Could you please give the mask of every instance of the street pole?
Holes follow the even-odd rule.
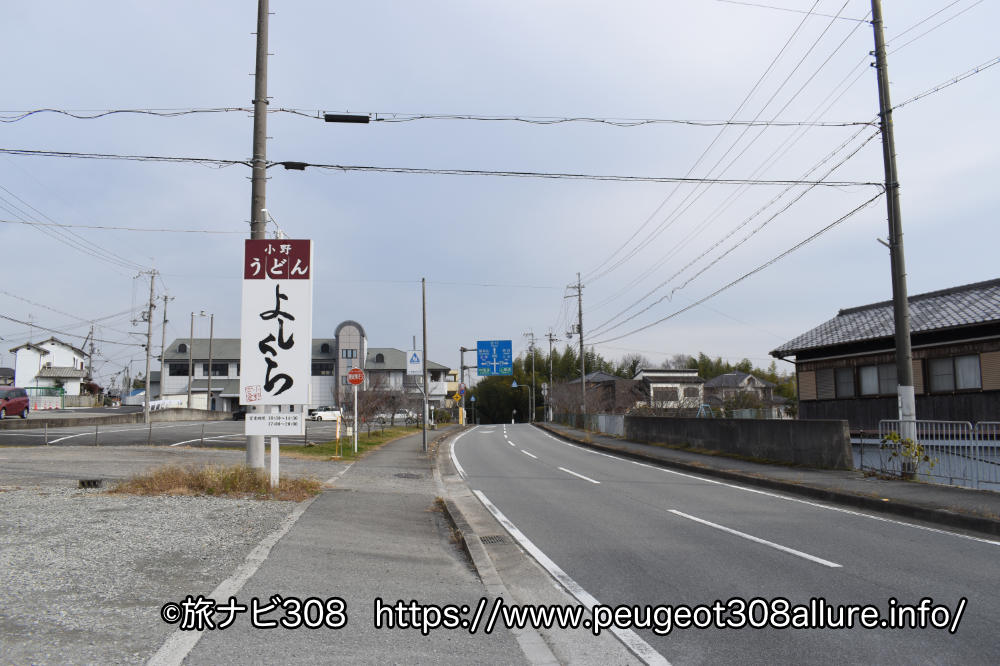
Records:
[[[899,195],[899,186],[894,141],[892,115],[880,0],[872,0],[872,22],[874,37],[885,177],[886,198],[889,227],[889,244],[891,264],[895,334],[895,351],[897,375],[898,415],[902,437],[916,442],[916,416],[909,315]]]
[[[358,445],[358,430],[359,426],[358,421],[358,385],[354,383],[353,390],[354,396],[353,417],[353,442],[354,454],[357,455]]]
[[[266,208],[266,118],[268,101],[267,96],[267,51],[269,4],[268,0],[258,0],[258,9],[256,43],[256,54],[253,129],[251,192],[251,239],[266,239],[266,218],[264,212]],[[249,468],[264,469],[265,447],[265,436],[247,436],[246,455],[246,463]]]
[[[576,285],[569,286],[577,290],[578,310],[578,326],[580,357],[581,385],[581,416],[582,422],[581,427],[586,431],[586,398],[585,375],[585,363],[584,342],[582,312],[582,292],[583,286],[580,280],[580,273],[577,274],[578,279]]]
[[[145,360],[144,423],[149,425],[150,421],[150,383],[149,379],[151,355],[152,333],[152,316],[154,307],[155,295],[154,289],[157,272],[153,269],[150,273],[150,296],[148,305],[147,316],[146,356]]]
[[[213,348],[214,326],[214,312],[210,316],[210,331],[209,354],[209,359],[207,387],[207,408],[210,412],[212,409],[212,398],[211,387],[213,371]]]
[[[187,405],[188,409],[192,409],[193,361],[193,344],[194,322],[194,312],[191,312],[191,324],[188,350],[189,352],[189,367],[188,380]]]
[[[426,279],[422,278],[421,282],[422,286],[422,310],[423,344],[422,366],[423,384],[424,414],[422,437],[422,448],[425,453],[427,450],[427,425],[429,405],[429,388],[427,378],[427,331],[426,308]]]
[[[164,363],[165,351],[165,336],[167,320],[167,305],[169,300],[173,300],[166,294],[163,295],[164,306],[161,336],[161,352],[160,356],[161,372],[159,398],[162,399],[164,394],[164,388],[166,376]]]
[[[547,335],[549,342],[549,385],[547,399],[547,405],[546,420],[550,422],[553,420],[552,407],[552,395],[554,390],[553,373],[553,367],[552,348],[553,342],[558,340],[551,331]]]

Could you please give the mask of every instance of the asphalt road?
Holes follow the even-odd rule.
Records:
[[[39,446],[43,445],[64,446],[98,445],[103,446],[126,446],[137,445],[182,446],[245,447],[244,421],[200,421],[152,423],[151,427],[141,424],[118,424],[114,425],[58,427],[56,421],[46,429],[15,430],[0,430],[0,446]],[[307,441],[329,441],[335,437],[336,427],[335,422],[323,421],[307,421],[305,437],[281,437],[282,444],[300,445]]]
[[[689,628],[658,635],[649,629],[635,629],[635,635],[671,663],[1000,663],[1000,637],[995,630],[1000,604],[996,591],[1000,573],[1000,543],[856,512],[626,460],[574,446],[527,425],[477,426],[455,443],[455,457],[469,483],[523,536],[522,547],[549,561],[596,601],[613,606],[710,605],[736,598],[786,599],[794,605],[821,598],[828,604],[873,604],[885,618],[892,603],[916,605],[929,597],[928,606],[946,605],[953,612],[966,600],[956,632],[940,629]],[[934,612],[938,621],[945,621],[944,610]]]

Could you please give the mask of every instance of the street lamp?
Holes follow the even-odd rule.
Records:
[[[206,409],[211,410],[211,384],[213,356],[214,318],[214,313],[208,314],[203,310],[197,315],[203,317],[208,316],[210,320],[209,359],[208,368],[208,377],[207,390]],[[191,323],[189,347],[189,366],[188,399],[188,409],[192,408],[192,388],[194,376],[193,367],[194,316],[195,318],[195,313],[191,312]]]

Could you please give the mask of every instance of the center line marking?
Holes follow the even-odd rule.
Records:
[[[534,459],[537,459],[537,456],[527,451],[522,449],[521,452],[530,457]]]
[[[592,483],[595,484],[600,484],[600,482],[580,474],[568,469],[562,467],[558,467],[558,469]]]
[[[832,568],[841,568],[842,565],[810,555],[801,551],[795,550],[730,528],[698,518],[673,509],[669,511],[674,514],[688,519],[720,530],[748,540],[774,548]]]

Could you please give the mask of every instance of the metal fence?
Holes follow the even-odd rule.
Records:
[[[899,477],[910,471],[918,480],[973,488],[1000,491],[1000,422],[981,422],[975,425],[968,422],[940,421],[912,421],[880,420],[877,439],[863,436],[855,439],[855,466],[860,469]],[[913,439],[915,444],[908,446],[906,441],[898,441],[892,434],[902,434]]]

